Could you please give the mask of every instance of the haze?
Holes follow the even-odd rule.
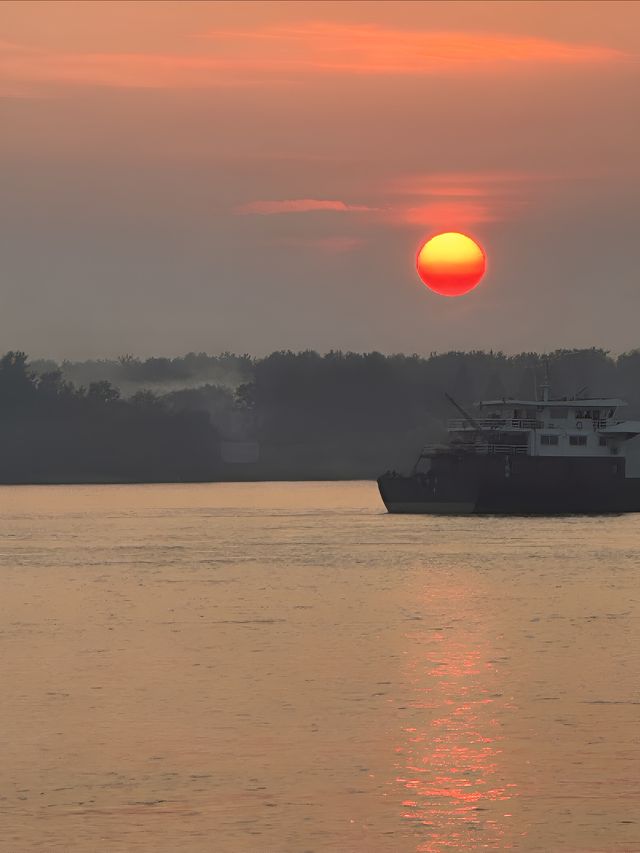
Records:
[[[277,349],[353,349],[426,353],[450,349],[539,350],[598,345],[619,352],[638,346],[640,295],[638,261],[640,5],[635,3],[19,3],[1,4],[0,48],[3,55],[1,156],[2,268],[0,331],[4,347],[57,358],[233,350],[258,355]],[[488,275],[474,293],[457,300],[436,297],[421,285],[414,266],[417,245],[430,233],[448,229],[469,231],[488,252]]]

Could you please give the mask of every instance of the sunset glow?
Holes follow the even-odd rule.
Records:
[[[426,286],[438,294],[451,297],[464,295],[476,287],[484,275],[486,267],[486,256],[480,245],[470,237],[458,232],[445,232],[433,236],[422,245],[417,256],[417,268],[419,276]]]
[[[640,289],[632,286],[637,242],[633,227],[640,188],[640,126],[634,105],[640,82],[640,3],[475,1],[471,3],[300,3],[248,0],[241,3],[183,0],[99,2],[3,0],[0,90],[5,118],[0,139],[4,216],[2,259],[6,282],[0,321],[5,341],[23,351],[81,359],[123,352],[157,356],[170,340],[175,353],[237,348],[252,355],[292,348],[429,352],[490,346],[507,351],[550,349],[596,339],[612,351],[636,347]],[[479,239],[487,255],[485,277],[482,252],[435,263],[428,248],[416,274],[416,257],[425,240],[448,231]],[[548,311],[560,280],[568,301],[571,282],[580,289],[569,341],[563,311]],[[603,270],[612,271],[603,250],[615,256],[615,275],[602,287]],[[621,299],[639,300],[622,312]],[[21,293],[34,295],[28,307]]]

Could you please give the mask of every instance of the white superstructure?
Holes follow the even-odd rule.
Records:
[[[457,446],[469,452],[524,454],[531,456],[578,456],[601,457],[624,456],[630,439],[640,435],[640,421],[624,420],[617,416],[618,409],[627,405],[623,400],[612,398],[592,398],[550,399],[548,386],[543,386],[542,400],[505,399],[484,401],[477,404],[483,416],[453,419],[447,423],[452,447]]]

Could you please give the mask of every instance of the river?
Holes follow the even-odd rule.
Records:
[[[372,482],[121,486],[4,487],[0,489],[0,741],[0,851],[37,851],[317,853],[436,853],[453,850],[640,851],[640,517],[527,518],[395,516],[386,514]]]

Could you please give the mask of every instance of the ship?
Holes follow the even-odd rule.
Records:
[[[423,447],[410,474],[388,471],[376,481],[384,504],[389,513],[539,515],[623,513],[640,511],[640,471],[638,443],[633,441],[640,433],[640,421],[622,419],[617,412],[627,404],[621,399],[576,397],[551,398],[549,382],[545,381],[538,399],[528,400],[506,398],[478,402],[479,415],[472,415],[447,395],[460,416],[447,423],[448,442]]]

